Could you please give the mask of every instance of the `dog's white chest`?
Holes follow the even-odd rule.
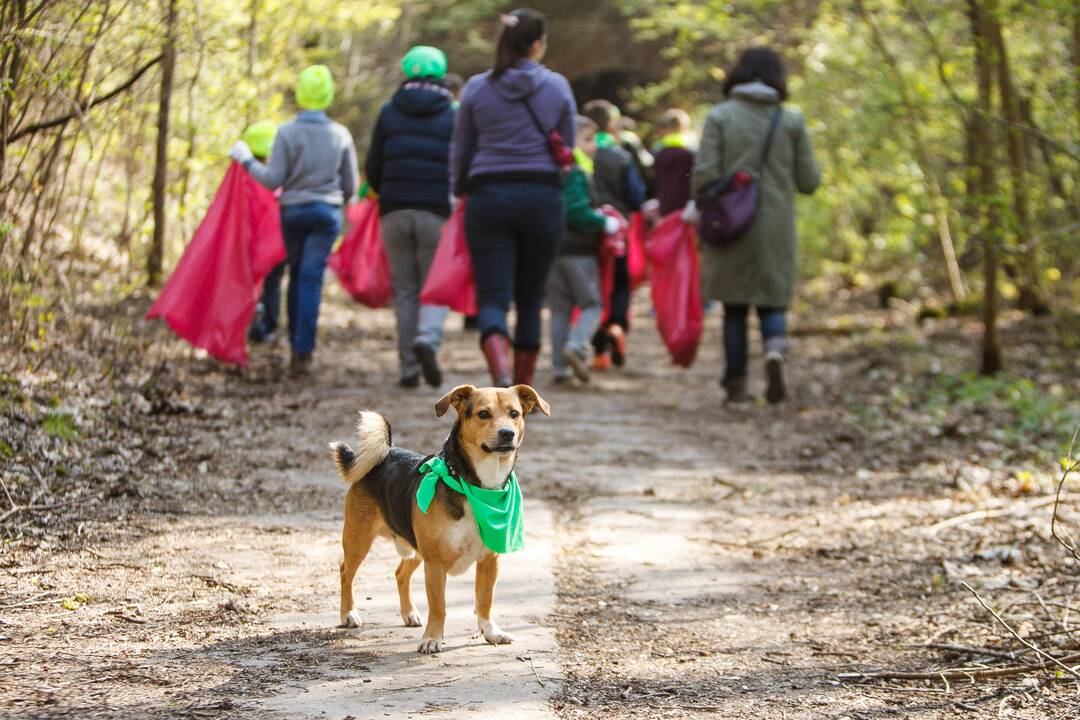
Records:
[[[486,549],[479,535],[470,505],[466,502],[463,507],[464,511],[463,517],[455,522],[448,531],[447,543],[460,557],[452,564],[448,571],[450,575],[457,575],[464,572],[485,554]]]

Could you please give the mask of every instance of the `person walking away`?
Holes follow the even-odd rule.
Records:
[[[607,100],[592,100],[584,105],[583,114],[591,119],[600,129],[596,137],[597,150],[595,160],[594,180],[598,203],[611,205],[625,217],[641,209],[646,197],[645,185],[630,153],[620,146],[615,135],[620,114],[618,108]],[[599,329],[593,339],[595,353],[594,368],[601,370],[609,368],[613,362],[617,366],[624,365],[631,289],[626,255],[615,259],[613,288],[611,292],[609,316],[605,327]]]
[[[578,163],[568,172],[564,193],[567,228],[547,284],[547,302],[550,314],[550,329],[554,378],[556,383],[568,382],[571,371],[582,383],[590,380],[587,358],[589,341],[599,326],[603,307],[600,292],[600,277],[597,256],[603,236],[619,231],[619,222],[614,218],[604,216],[597,206],[591,178],[596,151],[595,136],[598,128],[590,119],[578,116],[575,154]],[[575,305],[581,310],[576,323],[570,322]]]
[[[620,114],[616,124],[617,132],[616,137],[620,146],[630,154],[644,183],[646,198],[654,195],[652,184],[655,159],[638,134],[637,129],[637,122],[631,117],[624,115]]]
[[[756,308],[764,343],[768,402],[779,403],[786,397],[784,361],[787,350],[786,310],[793,298],[797,273],[798,251],[795,223],[795,192],[811,194],[821,182],[804,116],[796,110],[781,106],[787,98],[786,74],[780,56],[771,49],[759,47],[746,50],[740,55],[722,88],[726,99],[712,109],[706,120],[692,176],[692,190],[696,197],[706,186],[735,172],[753,170],[760,159],[773,116],[778,113],[775,134],[757,183],[759,198],[756,215],[746,234],[729,246],[721,248],[704,245],[701,260],[702,287],[704,298],[720,300],[724,311],[723,333],[726,367],[722,382],[730,402],[747,401],[747,318],[750,307]],[[691,202],[683,217],[693,219],[696,214],[696,204]]]
[[[342,205],[357,192],[359,174],[355,148],[349,132],[341,125],[331,121],[324,111],[333,101],[334,87],[330,70],[323,65],[313,65],[300,72],[294,96],[300,111],[296,118],[278,129],[267,166],[257,164],[247,144],[240,140],[229,153],[261,184],[270,189],[280,188],[281,221],[289,271],[287,306],[291,349],[290,372],[297,376],[310,373],[315,344],[324,273],[328,257],[342,224]]]
[[[653,147],[655,187],[659,215],[663,217],[670,213],[683,210],[691,198],[691,177],[695,155],[690,134],[690,117],[685,111],[678,109],[669,109],[661,117],[657,127],[660,137]]]
[[[248,330],[248,339],[253,342],[273,344],[277,339],[276,333],[280,311],[280,286],[287,261],[282,261],[271,270],[264,279],[262,293],[256,308],[256,313]],[[265,165],[270,155],[277,130],[276,124],[270,121],[259,121],[248,126],[244,131],[241,138],[251,151],[255,161]]]
[[[418,387],[421,373],[426,383],[437,388],[443,381],[437,358],[448,308],[420,303],[419,296],[440,240],[441,228],[450,214],[449,171],[449,150],[454,124],[453,97],[444,82],[447,68],[445,53],[432,46],[416,46],[408,51],[401,62],[406,79],[378,114],[365,164],[365,178],[379,197],[380,224],[390,266],[397,329],[401,387]]]
[[[531,383],[541,343],[541,310],[547,279],[565,229],[561,166],[555,155],[574,145],[576,105],[567,79],[540,64],[546,48],[546,20],[540,12],[521,8],[501,17],[502,28],[493,68],[466,81],[456,119],[451,153],[452,193],[458,199],[468,194],[465,215],[465,230],[476,283],[481,346],[494,384]],[[512,300],[516,308],[517,320],[512,347],[506,316]]]

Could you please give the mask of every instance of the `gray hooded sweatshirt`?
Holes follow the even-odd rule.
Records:
[[[463,88],[460,107],[456,115],[451,152],[451,190],[456,197],[466,194],[469,179],[480,175],[502,173],[559,173],[550,150],[546,132],[556,128],[567,146],[573,148],[576,131],[576,104],[569,84],[564,77],[531,60],[522,60],[493,81],[490,71],[471,77]],[[536,126],[523,102],[526,97],[542,126],[544,133]]]

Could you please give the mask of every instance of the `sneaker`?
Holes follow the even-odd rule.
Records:
[[[765,360],[767,380],[766,400],[771,404],[778,404],[786,398],[786,391],[783,366],[784,362],[782,353],[773,351],[766,353]]]
[[[437,361],[435,350],[425,343],[417,342],[413,345],[413,353],[420,364],[423,377],[427,384],[433,387],[439,387],[442,383],[442,373]]]
[[[595,370],[604,371],[610,369],[612,365],[612,359],[610,353],[605,351],[605,352],[597,354],[594,358],[592,365],[592,369]]]
[[[400,387],[410,389],[419,387],[420,381],[420,375],[407,375],[405,376],[401,376],[398,383]]]
[[[589,382],[590,378],[590,372],[585,358],[577,352],[569,348],[564,348],[562,352],[562,357],[571,370],[574,376],[582,382]]]
[[[617,367],[623,367],[625,362],[626,344],[626,336],[624,331],[619,325],[613,325],[608,329],[608,333],[611,339],[612,350],[611,355],[613,364]]]
[[[310,375],[313,362],[313,353],[299,353],[293,352],[290,359],[289,371],[291,376],[296,377],[300,377]]]

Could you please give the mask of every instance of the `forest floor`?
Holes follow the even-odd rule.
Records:
[[[0,718],[336,718],[428,717],[1045,718],[1080,717],[1080,685],[1063,669],[979,678],[881,679],[876,672],[1017,667],[1038,662],[975,598],[977,592],[1022,638],[1062,658],[1080,653],[1076,611],[1080,566],[1051,537],[1052,500],[1070,433],[1080,416],[1080,319],[1006,317],[1004,337],[1011,374],[985,381],[963,373],[977,363],[978,324],[970,319],[933,320],[919,326],[905,307],[877,310],[872,294],[832,287],[809,293],[793,315],[792,400],[780,407],[722,404],[718,312],[710,313],[698,362],[687,372],[671,367],[639,293],[627,369],[598,375],[588,387],[554,387],[544,358],[536,384],[553,414],[531,416],[518,470],[526,497],[527,550],[503,560],[495,615],[517,642],[494,648],[475,636],[470,575],[451,579],[446,652],[429,658],[414,653],[420,629],[400,627],[392,576],[395,552],[378,544],[356,580],[364,628],[336,628],[343,489],[328,459],[327,441],[350,440],[355,410],[373,407],[391,420],[397,445],[435,452],[450,425],[431,411],[440,391],[398,389],[391,313],[351,307],[336,287],[328,293],[315,375],[300,382],[285,377],[285,347],[254,348],[249,370],[231,371],[186,349],[159,325],[142,323],[146,299],[104,306],[64,328],[71,343],[0,379],[0,534]],[[453,317],[443,355],[448,387],[485,378],[475,338]],[[1075,528],[1077,492],[1066,486],[1063,520]],[[422,615],[426,608],[419,572],[413,586]]]

